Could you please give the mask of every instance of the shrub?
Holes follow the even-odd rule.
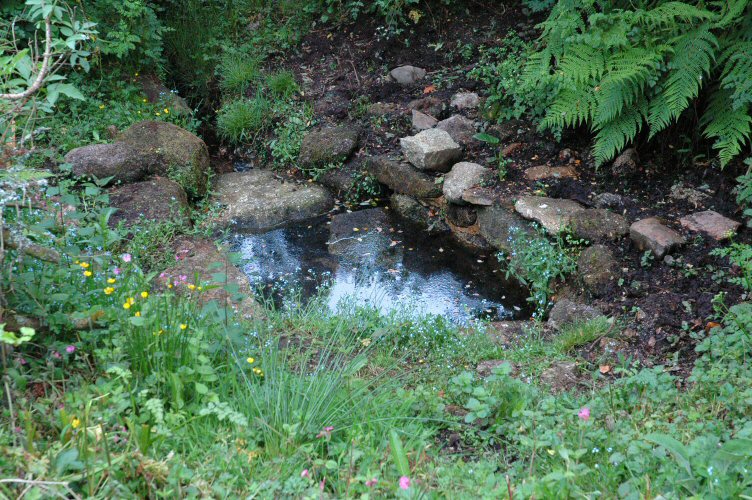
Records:
[[[562,128],[586,125],[595,133],[593,152],[598,165],[611,159],[646,128],[650,139],[677,121],[686,111],[694,109],[699,96],[704,110],[699,121],[704,136],[713,140],[722,167],[736,156],[749,139],[752,122],[752,64],[748,54],[752,53],[752,4],[744,0],[723,3],[681,2],[665,0],[633,3],[613,0],[600,4],[598,10],[587,0],[559,0],[542,26],[541,48],[528,58],[524,79],[534,82],[541,90],[556,89],[540,128],[561,132]]]

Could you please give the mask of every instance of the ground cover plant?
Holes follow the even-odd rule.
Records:
[[[0,160],[0,496],[11,498],[291,498],[684,498],[746,498],[752,496],[752,246],[743,232],[729,241],[688,241],[687,257],[704,252],[689,264],[680,256],[664,261],[630,249],[619,254],[619,267],[636,267],[638,280],[611,280],[614,317],[595,315],[553,329],[544,321],[566,285],[578,283],[585,271],[577,265],[585,243],[571,235],[510,230],[504,251],[475,255],[527,288],[533,318],[510,337],[482,318],[465,326],[411,309],[382,313],[377,307],[346,302],[330,310],[326,286],[316,296],[276,306],[232,279],[230,259],[200,263],[195,273],[177,270],[189,257],[171,246],[178,239],[203,242],[223,256],[213,192],[191,201],[187,221],[112,223],[114,191],[122,187],[110,178],[77,179],[63,157],[71,149],[89,144],[112,145],[121,130],[146,119],[173,124],[205,137],[214,164],[248,151],[297,189],[314,181],[293,176],[303,137],[320,117],[306,95],[312,85],[285,62],[307,52],[298,44],[309,29],[325,38],[353,19],[382,27],[373,33],[383,54],[399,53],[432,16],[470,12],[475,2],[248,0],[143,2],[26,0],[0,6],[0,73],[2,154]],[[596,163],[673,126],[701,128],[727,168],[738,168],[733,209],[748,217],[750,172],[733,159],[746,152],[749,138],[749,4],[655,3],[634,5],[558,1],[505,5],[512,12],[544,11],[539,40],[499,31],[475,49],[458,46],[461,63],[452,70],[483,86],[482,142],[466,145],[467,152],[486,148],[494,162],[502,147],[491,122],[514,119],[514,132],[536,122],[552,130],[583,124],[593,131]],[[657,266],[700,284],[713,265],[712,308],[697,313],[698,324],[678,321],[675,345],[647,354],[599,347],[642,335],[649,346],[660,326],[632,334],[632,302]],[[370,108],[396,83],[362,74],[362,65],[331,59],[313,69],[334,71],[328,86],[348,78],[366,88],[357,111],[364,122],[388,122]],[[173,91],[151,100],[141,82],[144,74],[154,74],[188,98],[188,109],[176,109]],[[676,294],[671,317],[703,306],[698,298]],[[399,101],[441,95],[426,81],[413,94],[398,90]],[[382,188],[372,177],[359,177],[357,189],[375,198]],[[514,160],[501,156],[505,169],[498,182],[522,177]],[[536,192],[553,196],[567,188],[548,180],[534,185]],[[47,31],[54,65],[44,70]],[[398,246],[399,233],[390,234],[389,249]],[[410,127],[392,116],[390,127]],[[626,200],[623,213],[640,211]]]

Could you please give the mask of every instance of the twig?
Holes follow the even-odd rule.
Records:
[[[48,74],[50,61],[52,54],[51,12],[45,19],[45,51],[43,55],[42,67],[36,79],[32,85],[24,91],[19,93],[10,93],[0,94],[0,99],[13,100],[13,101],[26,99],[36,93],[41,87]]]

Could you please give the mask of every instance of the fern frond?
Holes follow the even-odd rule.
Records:
[[[557,73],[561,74],[564,78],[572,80],[575,84],[580,85],[595,79],[600,79],[606,68],[606,61],[602,50],[593,48],[589,46],[579,44],[568,47],[566,53],[562,56],[557,68]]]
[[[740,153],[745,143],[750,139],[752,128],[752,106],[747,105],[734,110],[732,104],[731,91],[719,89],[714,95],[701,121],[704,127],[703,136],[716,139],[712,147],[718,151],[721,167],[725,166],[736,156]]]
[[[645,100],[641,99],[636,105],[625,109],[620,115],[596,128],[596,135],[593,147],[593,153],[597,167],[610,160],[630,142],[634,139],[641,128],[644,122],[647,111],[647,105]]]
[[[668,1],[650,10],[639,10],[635,12],[635,20],[649,29],[663,28],[663,27],[675,25],[680,21],[689,23],[699,21],[706,21],[714,18],[715,14],[709,10],[682,2],[674,1]]]
[[[688,107],[690,101],[696,98],[704,80],[710,71],[718,41],[710,31],[707,25],[700,27],[676,38],[672,45],[673,56],[668,65],[668,76],[662,84],[662,88],[652,100],[648,117],[651,138],[657,133],[664,129]]]
[[[592,92],[581,88],[573,88],[560,91],[552,103],[546,115],[541,122],[540,129],[547,129],[560,130],[566,127],[574,127],[590,122],[596,101]]]
[[[657,64],[661,57],[660,49],[638,48],[629,48],[629,49],[615,53],[608,60],[606,73],[597,90],[596,94],[598,101],[594,123],[598,127],[613,119],[621,113],[625,107],[633,105],[643,93],[646,84],[651,75],[657,71]]]
[[[732,110],[738,109],[752,103],[752,41],[745,41],[731,44],[724,52],[723,57],[725,62],[721,77],[720,87],[731,91]]]

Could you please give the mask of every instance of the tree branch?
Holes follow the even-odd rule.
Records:
[[[50,13],[45,19],[45,32],[46,36],[45,45],[45,51],[43,55],[42,67],[33,84],[23,92],[17,93],[0,94],[0,99],[10,100],[13,101],[26,99],[36,93],[42,86],[48,74],[50,61],[52,54],[52,43],[51,18],[52,14]]]

